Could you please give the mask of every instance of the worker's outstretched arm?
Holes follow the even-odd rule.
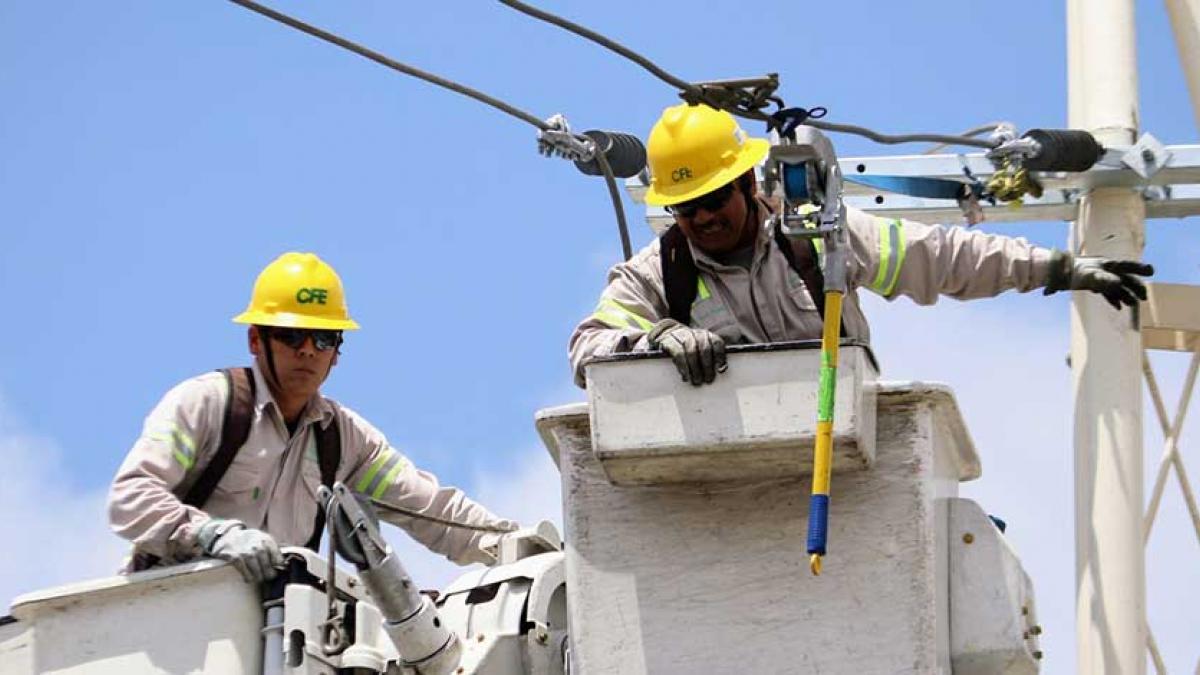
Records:
[[[1101,294],[1115,307],[1134,304],[1145,297],[1144,283],[1137,277],[1153,274],[1152,267],[1141,262],[1074,256],[1058,251],[1035,246],[1024,240],[956,226],[933,226],[913,221],[879,218],[851,209],[848,214],[852,253],[851,278],[855,285],[867,287],[889,299],[903,294],[922,304],[933,304],[941,294],[964,300],[994,296],[1011,288],[1022,292],[1045,287],[1047,294],[1059,290],[1087,290]]]
[[[1112,306],[1131,305],[1146,298],[1146,289],[1139,277],[1154,274],[1152,266],[1136,261],[1113,261],[1107,258],[1080,257],[1030,244],[1024,239],[959,227],[931,226],[921,222],[877,217],[850,208],[848,215],[851,244],[851,279],[854,285],[867,287],[889,300],[903,294],[924,305],[934,304],[939,295],[966,300],[991,297],[1013,288],[1023,293],[1034,288],[1045,288],[1046,294],[1069,289],[1103,294]]]
[[[879,218],[850,208],[848,218],[852,257],[850,272],[852,284],[870,289],[888,299],[903,295],[921,304],[933,304],[941,294],[963,300],[994,296],[1010,288],[1025,292],[1045,285],[1049,277],[1052,250],[1031,245],[1025,239],[1008,237],[962,227],[935,226],[913,221]]]
[[[459,564],[490,563],[495,559],[483,549],[497,538],[497,533],[454,527],[388,510],[388,505],[446,521],[506,530],[516,529],[518,523],[498,517],[454,487],[441,485],[434,475],[416,468],[409,459],[390,446],[383,434],[351,410],[341,409],[350,422],[343,431],[343,447],[351,452],[351,472],[345,482],[354,491],[383,504],[376,510],[382,519],[400,527],[416,540],[431,550]]]
[[[219,434],[227,385],[221,372],[213,372],[185,381],[167,393],[146,419],[141,433],[117,473],[109,491],[108,506],[110,524],[115,533],[133,542],[138,551],[156,556],[170,562],[190,559],[201,553],[197,537],[200,528],[212,518],[202,510],[184,504],[171,492],[187,478],[192,478],[201,460],[215,448]]]

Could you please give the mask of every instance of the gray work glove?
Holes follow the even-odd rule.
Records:
[[[667,318],[657,322],[648,334],[650,344],[661,349],[670,356],[684,381],[697,385],[713,382],[717,373],[725,371],[727,367],[724,340],[709,330],[688,327],[673,319]]]
[[[1100,257],[1075,256],[1055,249],[1052,254],[1050,271],[1044,293],[1048,295],[1061,290],[1088,290],[1102,295],[1115,309],[1120,310],[1122,305],[1133,307],[1147,297],[1145,284],[1140,277],[1153,275],[1154,271],[1151,265],[1136,260],[1116,260]]]
[[[199,543],[206,554],[212,557],[231,562],[238,570],[247,582],[263,582],[272,579],[284,565],[282,555],[278,545],[270,535],[263,531],[249,528],[239,521],[214,519],[202,526],[198,534]]]

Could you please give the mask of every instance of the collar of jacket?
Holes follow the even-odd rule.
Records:
[[[318,392],[306,404],[301,415],[300,428],[314,422],[319,422],[321,428],[326,429],[333,419],[335,414],[332,404]],[[261,415],[269,404],[278,411],[278,406],[273,397],[263,375],[259,370],[257,362],[253,362],[251,366],[255,380],[255,409]]]

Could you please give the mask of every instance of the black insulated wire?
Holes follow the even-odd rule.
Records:
[[[879,133],[865,127],[855,125],[834,123],[821,120],[810,120],[805,124],[827,131],[855,134],[864,137],[881,144],[898,144],[920,142],[973,147],[991,149],[996,146],[992,142],[964,136],[920,133],[892,135]]]
[[[472,88],[397,61],[368,48],[251,0],[228,0],[235,4],[307,34],[350,51],[394,70],[466,96],[493,107],[533,126],[542,131],[554,130],[546,122],[522,110]],[[605,178],[617,217],[624,257],[627,261],[632,254],[624,212],[615,179],[603,151],[597,150],[596,160]]]
[[[455,92],[486,104],[544,131],[554,129],[544,121],[522,110],[472,88],[400,62],[368,48],[251,0],[228,0],[237,5],[312,36],[360,55],[388,68]],[[527,15],[563,28],[603,46],[637,63],[660,79],[680,90],[685,97],[694,97],[703,100],[711,99],[702,87],[683,81],[662,69],[648,59],[620,44],[584,27],[545,11],[516,0],[499,0],[504,4]],[[885,135],[860,126],[839,124],[810,119],[806,123],[823,130],[857,134],[883,144],[915,142],[930,142],[993,148],[992,144],[969,137],[929,134]],[[614,176],[606,158],[597,164],[602,169],[616,212],[624,257],[627,261],[632,255],[627,227]],[[743,117],[765,122],[771,117],[760,110],[751,110],[732,105],[723,107]],[[599,150],[596,157],[604,157],[604,151]]]
[[[994,122],[992,123],[977,126],[960,133],[959,136],[964,137],[975,137],[985,133],[989,133],[993,132],[1003,124],[1003,122]],[[948,143],[940,143],[924,150],[921,154],[929,155],[936,154],[947,147]]]
[[[234,3],[259,14],[312,36],[343,48],[397,71],[466,96],[493,107],[544,131],[551,128],[540,119],[526,112],[472,88],[397,61],[382,54],[251,0],[228,0]]]
[[[573,22],[549,12],[516,0],[500,0],[501,3],[527,15],[557,26],[598,44],[638,64],[661,80],[682,91],[697,95],[701,93],[700,88],[676,77],[661,68],[647,58],[611,39]]]
[[[771,117],[759,110],[753,110],[718,102],[697,85],[687,82],[669,73],[647,58],[617,42],[575,23],[549,12],[516,0],[498,0],[503,4],[527,15],[557,26],[591,41],[636,63],[663,81],[679,90],[684,99],[700,100],[739,116],[758,121],[767,122]],[[908,134],[896,135],[882,134],[859,125],[841,124],[809,119],[806,124],[822,130],[859,135],[881,144],[896,144],[916,142],[941,143],[990,149],[995,147],[993,143],[965,136],[934,134]]]
[[[631,244],[619,191],[609,162],[604,152],[596,152],[596,161],[603,173],[609,193],[617,218],[624,260],[628,261],[632,255]]]

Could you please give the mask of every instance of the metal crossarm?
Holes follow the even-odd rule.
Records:
[[[1040,197],[1026,196],[1019,205],[980,203],[986,222],[1026,222],[1069,221],[1077,219],[1081,197],[1091,189],[1106,187],[1128,187],[1139,191],[1146,202],[1146,218],[1174,218],[1200,214],[1200,145],[1161,145],[1146,141],[1144,149],[1137,146],[1109,151],[1100,164],[1085,172],[1040,172],[1035,176],[1044,189]],[[967,175],[985,183],[996,170],[982,153],[958,154],[856,157],[839,159],[839,166],[846,179],[844,201],[847,205],[886,218],[906,218],[929,223],[961,224],[964,219],[962,209],[954,200],[926,198],[884,191],[872,186],[854,182],[857,177],[921,178],[968,181]],[[646,220],[654,232],[661,232],[674,221],[662,208],[647,207]],[[646,187],[639,176],[626,180],[626,191],[634,201],[642,203]]]
[[[1081,196],[1093,188],[1126,187],[1139,190],[1146,201],[1146,218],[1183,217],[1200,213],[1200,145],[1163,146],[1147,133],[1135,146],[1109,150],[1099,164],[1084,172],[1035,172],[1036,179],[1045,191],[1039,196],[1026,196],[1019,205],[980,203],[987,222],[1067,221],[1076,219]],[[958,154],[860,157],[839,160],[842,170],[847,179],[846,204],[888,218],[909,218],[924,222],[958,223],[963,221],[961,208],[954,200],[926,198],[884,191],[870,185],[854,183],[856,177],[917,178],[968,181],[968,176],[986,183],[996,171],[991,162],[981,153]]]

